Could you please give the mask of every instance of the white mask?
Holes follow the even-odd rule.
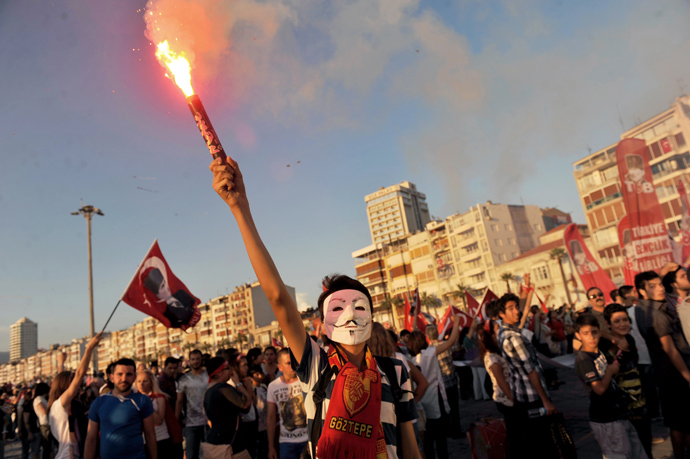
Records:
[[[328,296],[324,302],[324,328],[329,339],[340,344],[353,345],[364,343],[370,338],[372,327],[372,319],[370,303],[366,295],[360,291],[349,289],[337,291]]]

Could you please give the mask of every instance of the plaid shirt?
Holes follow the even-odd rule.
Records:
[[[441,354],[440,353],[437,357],[441,370],[444,385],[446,389],[448,389],[458,384],[457,374],[456,374],[452,358],[452,347]],[[440,343],[436,340],[432,340],[430,345],[437,347]]]
[[[538,393],[532,385],[528,376],[533,370],[537,371],[542,386],[547,395],[546,385],[541,365],[539,362],[536,351],[532,345],[520,332],[518,327],[504,323],[501,323],[498,333],[498,344],[507,363],[510,371],[510,383],[515,399],[520,402],[527,403],[536,401],[540,399]]]

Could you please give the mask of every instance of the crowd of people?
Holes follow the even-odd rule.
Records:
[[[238,165],[230,159],[211,163],[214,189],[229,206],[239,226],[252,265],[289,347],[252,348],[245,355],[234,349],[219,349],[213,356],[194,349],[187,356],[166,358],[161,368],[124,358],[110,364],[104,374],[86,375],[101,334],[90,339],[76,372],[61,371],[50,379],[1,388],[2,442],[14,438],[21,440],[22,458],[93,459],[127,458],[132,459],[252,459],[449,458],[448,439],[461,437],[460,402],[467,397],[494,400],[507,434],[505,457],[562,457],[568,434],[553,433],[560,414],[550,395],[563,384],[549,358],[574,353],[574,370],[589,398],[589,424],[605,458],[652,458],[651,420],[661,414],[668,429],[676,459],[690,452],[690,346],[686,338],[690,332],[690,285],[685,268],[670,263],[659,272],[639,272],[633,285],[611,291],[609,305],[602,290],[594,286],[587,291],[588,306],[576,311],[569,304],[555,310],[531,304],[535,289],[526,273],[519,294],[508,293],[487,305],[483,316],[474,317],[471,326],[461,329],[458,315],[444,337],[435,323],[423,329],[395,331],[373,320],[373,301],[365,285],[345,275],[325,277],[317,306],[323,324],[318,337],[306,333],[298,310],[255,227]],[[64,366],[64,354],[57,363]]]

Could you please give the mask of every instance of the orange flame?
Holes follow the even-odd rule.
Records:
[[[188,97],[194,94],[191,83],[191,69],[189,61],[182,55],[178,56],[175,52],[171,50],[167,40],[157,44],[156,56],[162,64],[163,64],[170,70],[173,80],[184,93],[186,97]]]

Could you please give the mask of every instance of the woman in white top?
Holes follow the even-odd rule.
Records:
[[[446,427],[441,420],[450,410],[447,400],[443,378],[438,360],[438,356],[452,347],[459,337],[459,316],[454,316],[452,332],[448,340],[441,343],[437,346],[428,346],[427,337],[422,331],[414,330],[408,337],[408,349],[414,361],[420,368],[422,373],[429,383],[428,389],[420,401],[426,415],[426,429],[423,441],[425,457],[434,458],[434,453],[441,459],[448,459],[448,453],[446,435]]]
[[[50,429],[53,436],[59,442],[58,451],[54,459],[71,459],[79,456],[77,439],[69,428],[69,419],[72,401],[77,394],[90,363],[92,354],[101,339],[102,331],[89,340],[89,342],[79,365],[75,373],[68,371],[63,371],[57,374],[52,383],[49,395],[48,408]]]
[[[158,457],[163,458],[172,457],[173,453],[173,446],[172,442],[165,419],[166,415],[166,408],[168,410],[167,395],[161,391],[156,378],[150,370],[145,370],[137,372],[137,377],[135,382],[137,391],[151,398],[154,410],[153,418],[157,445]]]

